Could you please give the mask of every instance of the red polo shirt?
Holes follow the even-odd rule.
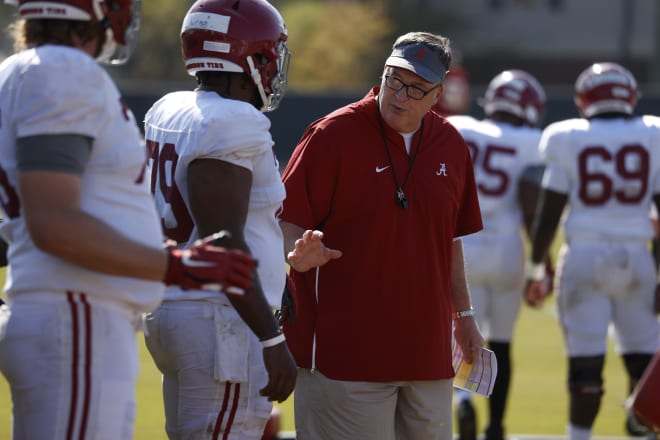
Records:
[[[281,219],[307,229],[322,229],[326,246],[343,251],[343,256],[317,269],[302,273],[291,270],[297,289],[295,324],[285,326],[287,341],[299,367],[315,368],[331,379],[372,381],[433,380],[454,377],[451,361],[451,314],[450,276],[453,238],[479,231],[482,226],[470,155],[461,135],[445,120],[430,112],[424,118],[422,140],[419,129],[413,138],[410,156],[406,152],[402,136],[382,122],[392,160],[390,164],[378,120],[376,97],[379,88],[374,88],[361,100],[342,108],[310,124],[297,146],[283,174],[287,193]],[[403,184],[413,157],[412,169],[404,188],[410,206],[404,210],[396,201],[396,188],[392,172],[396,172],[399,183]]]

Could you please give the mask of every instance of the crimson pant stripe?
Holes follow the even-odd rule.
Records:
[[[218,438],[225,412],[228,406],[228,402],[229,400],[231,383],[227,382],[225,385],[225,389],[224,396],[221,409],[217,417],[212,438],[213,440],[217,440]]]
[[[229,404],[232,384],[227,382],[225,386],[225,390],[221,409],[216,420],[212,440],[218,440],[223,420]],[[227,421],[222,439],[226,440],[230,433],[238,406],[240,393],[240,384],[233,384],[234,388],[233,399],[232,399],[230,412]]]
[[[74,302],[74,297],[72,292],[67,292],[67,302],[68,302],[71,314],[72,330],[72,353],[71,376],[71,397],[66,439],[72,439],[75,420],[78,392],[78,380],[77,367],[79,354],[78,349],[79,330],[78,325],[78,315],[76,305]]]
[[[240,389],[240,383],[235,384],[235,388],[233,401],[231,411],[227,423],[223,439],[224,440],[228,438],[231,427],[233,424],[239,401]]]
[[[85,341],[84,376],[84,385],[85,383],[83,410],[80,433],[80,439],[85,439],[91,401],[91,395],[92,381],[91,377],[92,357],[92,341],[91,308],[85,294],[81,294],[81,300],[83,304],[84,315]]]
[[[86,434],[91,397],[91,350],[92,346],[91,323],[91,308],[84,294],[79,295],[81,306],[73,292],[67,292],[67,301],[71,312],[72,334],[71,390],[71,397],[66,439],[73,440],[78,408],[79,385],[82,389],[83,400],[82,405],[82,417],[80,422],[78,439],[84,439]],[[82,378],[82,385],[80,382],[79,367],[82,363],[84,367]],[[84,335],[80,330],[80,313],[82,313],[82,321],[84,328]],[[83,346],[83,337],[85,337]]]

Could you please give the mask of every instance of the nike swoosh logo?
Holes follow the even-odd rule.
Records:
[[[387,165],[389,166],[382,167],[382,168],[377,166],[376,169],[376,173],[380,173],[385,170],[389,168],[391,166]]]
[[[182,255],[181,260],[183,265],[189,267],[211,267],[215,265],[214,263],[206,261],[197,261],[192,259],[189,254],[186,254]]]

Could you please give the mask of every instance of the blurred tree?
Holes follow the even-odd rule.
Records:
[[[1,33],[0,42],[0,62],[4,57],[13,53],[13,39],[9,37],[8,28],[9,24],[15,19],[17,10],[14,6],[6,5],[4,1],[0,0],[0,29]]]
[[[113,76],[125,79],[129,78],[133,80],[160,80],[164,81],[179,80],[185,80],[189,78],[184,68],[181,52],[179,35],[183,17],[194,1],[166,0],[142,1],[142,20],[136,56],[132,57],[125,68],[117,69],[110,69]]]
[[[319,0],[273,1],[284,17],[289,31],[289,47],[292,53],[292,60],[289,75],[290,89],[302,92],[326,90],[353,90],[378,81],[385,55],[389,52],[391,35],[394,24],[385,14],[385,9],[376,2],[361,2],[353,0],[337,0],[331,1]]]
[[[376,83],[382,70],[382,64],[398,34],[414,30],[426,30],[452,36],[447,31],[452,26],[461,26],[460,21],[434,8],[429,8],[425,0],[270,0],[284,16],[289,32],[289,46],[293,55],[289,75],[290,91],[311,92],[334,90],[354,91]],[[182,18],[194,0],[142,1],[142,24],[135,55],[127,65],[119,68],[108,68],[108,72],[122,85],[143,89],[149,85],[157,87],[163,81],[192,81],[185,71],[182,63],[179,35]],[[0,25],[3,31],[16,15],[16,9],[5,4],[0,0]],[[12,53],[10,38],[1,38],[0,53]]]

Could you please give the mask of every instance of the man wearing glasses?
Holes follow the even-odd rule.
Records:
[[[295,319],[284,323],[287,340],[299,368],[294,400],[297,438],[330,439],[446,439],[452,437],[452,332],[468,360],[472,358],[472,349],[485,343],[475,323],[465,273],[460,237],[480,230],[482,225],[470,155],[461,135],[444,119],[430,111],[443,91],[443,81],[450,64],[449,42],[445,37],[416,31],[399,37],[386,61],[381,82],[362,99],[311,123],[297,146],[283,174],[287,194],[280,217],[288,259],[295,286]]]

